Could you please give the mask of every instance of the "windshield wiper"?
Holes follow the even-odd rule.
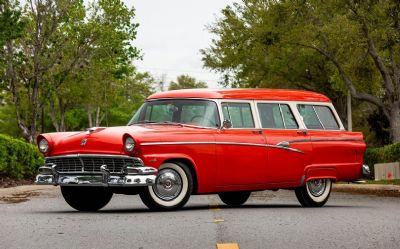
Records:
[[[145,120],[145,121],[136,122],[134,123],[130,123],[129,126],[133,125],[142,124],[147,124],[158,123],[154,121],[149,121]]]
[[[156,122],[154,121],[139,121],[141,122],[132,123],[129,125],[145,124],[161,124],[159,125],[168,124],[174,125],[185,126],[182,124],[177,122],[167,121]]]

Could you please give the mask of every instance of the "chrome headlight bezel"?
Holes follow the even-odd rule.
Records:
[[[136,143],[135,145],[135,141],[132,137],[128,136],[125,139],[124,143],[124,147],[125,151],[130,152],[131,152],[135,149]]]
[[[44,138],[40,140],[38,144],[39,151],[42,153],[47,153],[49,150],[49,144],[47,140],[47,139]]]

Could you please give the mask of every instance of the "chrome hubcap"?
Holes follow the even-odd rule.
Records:
[[[307,182],[307,186],[309,191],[313,196],[318,197],[322,195],[325,191],[327,184],[327,180],[325,179],[320,179],[316,180]]]
[[[181,193],[182,187],[182,180],[179,174],[175,171],[171,169],[162,169],[158,174],[155,184],[153,187],[154,192],[158,198],[159,198],[165,201],[170,201],[174,199]]]

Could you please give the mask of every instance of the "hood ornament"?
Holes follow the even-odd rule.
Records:
[[[88,133],[89,134],[90,134],[97,130],[101,131],[102,130],[106,128],[107,127],[91,127],[86,129]]]
[[[86,137],[85,139],[81,140],[80,146],[82,146],[82,147],[86,145],[87,141]]]

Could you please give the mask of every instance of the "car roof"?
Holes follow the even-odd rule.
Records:
[[[331,102],[329,98],[324,95],[317,93],[309,91],[298,90],[280,89],[263,89],[259,88],[255,89],[227,88],[225,89],[191,89],[177,90],[162,92],[158,92],[148,97],[147,100],[161,99],[170,98],[191,98],[214,99],[232,99],[255,100],[272,100],[295,101],[318,102]]]

